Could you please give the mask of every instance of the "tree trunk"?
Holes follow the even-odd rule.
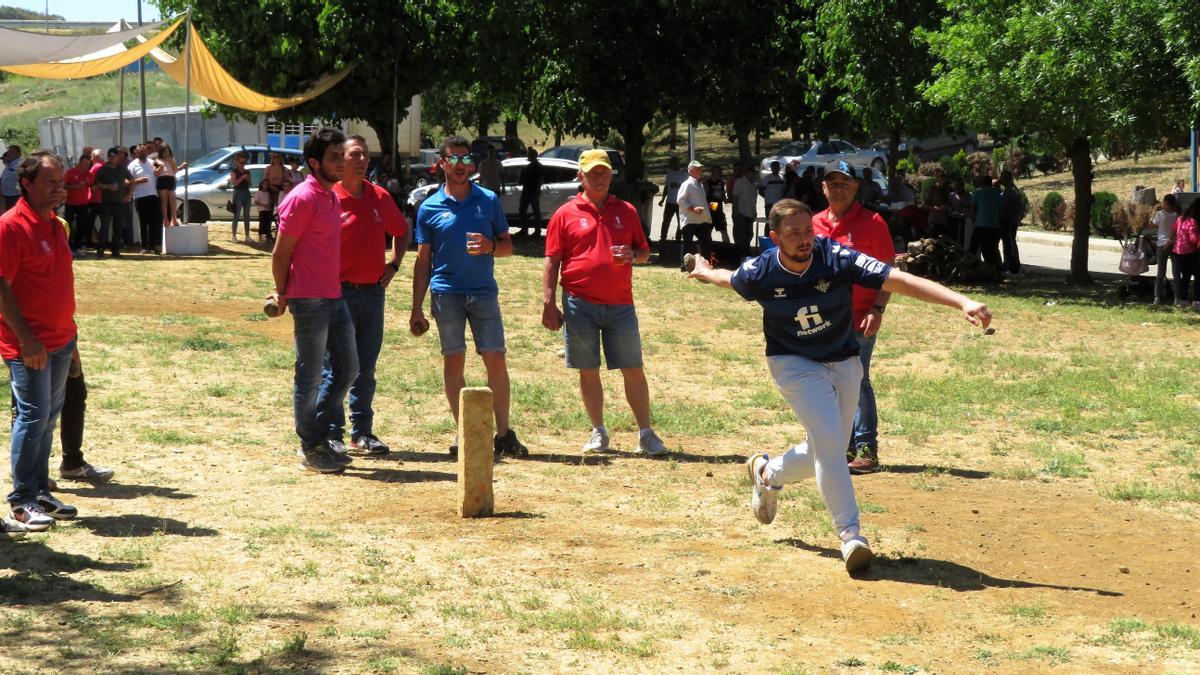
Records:
[[[891,191],[891,187],[896,180],[897,173],[896,168],[900,159],[899,154],[899,147],[901,140],[901,133],[899,127],[893,129],[889,139],[889,146],[888,155],[889,159],[888,174],[889,193]]]
[[[395,145],[393,137],[395,130],[392,126],[390,119],[386,121],[379,119],[368,119],[365,120],[377,136],[379,143],[379,147],[375,148],[369,148],[372,152],[377,152],[385,156],[391,156],[392,165],[387,168],[394,173],[397,160],[395,153]]]
[[[735,132],[739,156],[739,165],[743,167],[751,166],[753,161],[751,153],[751,148],[749,138],[749,129],[745,127],[741,127],[735,126]]]
[[[645,141],[645,134],[644,130],[645,124],[649,122],[650,116],[639,116],[636,120],[632,114],[630,118],[626,119],[621,130],[625,143],[625,164],[629,177],[640,180],[644,178],[643,152]]]
[[[507,118],[504,121],[504,136],[517,137],[518,135],[518,120]]]
[[[1090,234],[1090,212],[1093,201],[1092,188],[1092,160],[1090,152],[1090,143],[1088,137],[1080,137],[1073,140],[1069,148],[1071,158],[1075,200],[1074,225],[1069,281],[1076,283],[1092,283],[1088,270],[1088,246]]]
[[[554,143],[555,147],[562,145],[562,136],[563,134],[561,128],[556,128],[554,131]]]
[[[754,136],[754,155],[761,155],[761,136],[760,132],[756,129]]]
[[[794,122],[790,124],[790,140],[793,142],[801,140],[802,136],[802,132],[801,127],[799,123]]]
[[[668,134],[668,138],[669,150],[673,152],[677,149],[677,120],[673,117],[670,122]]]

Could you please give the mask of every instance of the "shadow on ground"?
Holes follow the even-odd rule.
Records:
[[[158,497],[168,499],[186,499],[195,498],[193,494],[182,492],[173,487],[119,483],[109,483],[92,485],[80,484],[70,484],[61,482],[58,491],[88,498],[113,499],[134,499],[144,497]]]
[[[97,536],[114,537],[144,537],[159,533],[166,535],[187,536],[216,536],[219,532],[213,529],[194,527],[176,519],[138,514],[125,514],[125,515],[81,517],[76,526],[87,529]]]
[[[930,558],[877,556],[869,570],[854,577],[864,581],[889,581],[942,587],[961,592],[983,590],[989,588],[1041,588],[1066,591],[1084,591],[1107,597],[1121,597],[1122,593],[1081,586],[1068,586],[993,577],[977,570],[954,562]],[[775,542],[841,561],[840,550],[811,544],[795,538],[786,538]]]

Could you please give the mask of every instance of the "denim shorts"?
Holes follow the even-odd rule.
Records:
[[[634,304],[612,305],[596,304],[564,291],[564,323],[563,328],[566,364],[569,368],[582,369],[600,368],[600,350],[603,343],[604,360],[608,369],[641,368],[643,364],[638,321]]]
[[[438,328],[442,355],[449,355],[466,352],[465,330],[469,322],[476,352],[506,352],[502,319],[497,295],[466,295],[433,293],[431,297],[431,310]]]

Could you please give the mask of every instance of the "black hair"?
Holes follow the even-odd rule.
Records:
[[[1167,193],[1163,198],[1163,202],[1170,210],[1174,212],[1178,212],[1178,201],[1174,194]]]
[[[319,166],[323,160],[326,149],[332,145],[344,144],[346,139],[343,133],[339,130],[327,127],[322,127],[314,133],[306,140],[303,150],[303,155],[306,166],[310,160],[316,160]]]
[[[464,137],[455,135],[447,137],[444,139],[439,148],[439,154],[442,158],[447,156],[447,152],[450,147],[461,147],[470,149],[470,142]]]
[[[27,190],[22,180],[26,180],[30,182],[35,181],[42,167],[44,158],[50,158],[61,170],[62,163],[58,156],[47,150],[40,150],[30,154],[23,159],[18,170],[18,177],[22,196],[27,195]]]
[[[790,216],[798,214],[807,214],[812,215],[811,207],[807,203],[794,199],[786,198],[780,200],[774,204],[768,216],[768,230],[777,232],[783,220]]]
[[[356,134],[351,135],[347,136],[345,142],[348,143],[353,141],[359,143],[363,148],[369,155],[369,146],[366,140],[363,136]]]

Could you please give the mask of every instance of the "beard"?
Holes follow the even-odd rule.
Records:
[[[318,172],[323,181],[330,183],[338,182],[341,178],[341,174],[334,175],[332,171],[327,170],[323,164],[319,166]]]
[[[794,254],[785,252],[781,247],[780,251],[780,255],[791,263],[798,264],[808,264],[812,259],[812,251],[811,249],[806,252]]]

